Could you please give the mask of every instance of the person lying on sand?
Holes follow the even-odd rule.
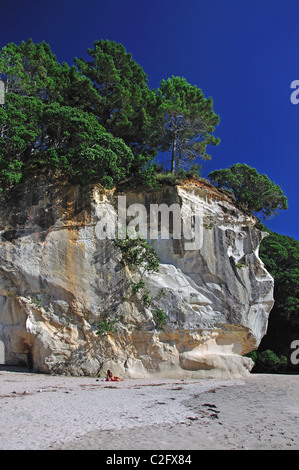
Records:
[[[124,380],[119,377],[115,376],[114,376],[112,372],[109,370],[107,370],[106,381],[122,381]]]

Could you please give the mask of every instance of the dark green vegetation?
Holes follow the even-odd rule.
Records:
[[[110,333],[117,332],[117,328],[115,326],[116,320],[112,321],[108,319],[104,319],[106,320],[99,321],[97,325],[97,329],[96,334],[99,335],[106,335]]]
[[[122,238],[118,237],[116,240],[116,243],[120,250],[122,255],[122,260],[123,264],[129,267],[132,272],[137,271],[142,278],[145,272],[158,272],[159,268],[159,260],[158,255],[156,251],[153,247],[148,244],[147,240],[138,234],[134,238],[131,234],[126,234],[126,238]],[[145,286],[140,283],[134,284],[133,290],[135,290]]]
[[[252,212],[259,213],[265,218],[273,215],[277,215],[277,211],[281,209],[285,210],[288,208],[287,199],[279,186],[274,183],[265,175],[259,174],[256,169],[244,164],[238,163],[227,169],[221,169],[210,173],[209,177],[212,183],[217,186],[231,191],[237,202]]]
[[[292,363],[291,357],[293,352],[291,345],[293,341],[299,340],[299,242],[293,238],[273,232],[259,221],[257,227],[270,234],[262,242],[260,248],[260,256],[266,268],[274,278],[274,296],[275,304],[270,314],[267,333],[262,340],[258,350],[250,354],[255,363],[254,371],[260,372],[299,371],[299,365]],[[254,169],[245,164],[238,163],[227,169],[218,170],[210,173],[209,177],[212,183],[221,188],[228,190],[234,197],[239,205],[245,209],[267,218],[277,214],[278,210],[284,210],[288,208],[287,199],[279,186],[274,183],[265,175],[261,175]]]
[[[255,361],[254,372],[262,372],[266,373],[273,372],[286,372],[299,373],[299,364],[294,363],[299,361],[299,343],[294,347],[291,343],[299,341],[299,242],[293,238],[288,236],[278,234],[269,230],[263,224],[259,223],[258,225],[260,229],[270,234],[262,241],[260,248],[260,256],[265,265],[266,269],[270,272],[274,279],[274,306],[270,312],[267,333],[262,340],[257,351],[254,351],[248,355]]]
[[[160,327],[160,328],[166,325],[167,320],[167,316],[164,310],[165,309],[157,308],[159,309],[155,309],[154,314],[154,318],[158,327]]]
[[[165,150],[171,149],[171,172],[173,173],[178,170],[183,166],[192,162],[199,156],[203,159],[210,159],[211,157],[206,152],[207,145],[218,145],[221,140],[212,135],[215,129],[215,126],[219,124],[219,117],[213,112],[213,102],[211,98],[205,99],[202,91],[195,86],[191,86],[184,78],[176,77],[172,77],[166,81],[162,81],[158,92],[165,111],[165,129],[162,140],[162,148]]]
[[[214,114],[212,98],[206,99],[200,89],[189,84],[184,78],[172,77],[166,81],[162,80],[160,89],[150,90],[146,74],[121,44],[103,40],[95,42],[93,49],[87,49],[89,60],[74,58],[75,65],[60,64],[46,42],[35,44],[30,40],[17,45],[11,42],[0,51],[0,72],[5,80],[6,88],[5,105],[0,106],[0,190],[11,187],[39,171],[48,169],[81,185],[96,181],[109,188],[115,184],[129,180],[154,186],[156,174],[160,172],[155,159],[159,150],[169,151],[172,157],[172,171],[180,169],[185,161],[190,167],[197,157],[208,158],[206,147],[220,142],[212,134],[220,118]]]
[[[60,64],[46,42],[35,44],[29,40],[18,45],[10,43],[0,51],[0,72],[5,78],[6,89],[5,104],[0,106],[0,192],[43,170],[49,170],[78,184],[101,182],[107,189],[118,183],[141,184],[157,187],[161,184],[174,184],[189,177],[199,177],[201,168],[195,160],[211,158],[207,151],[207,146],[216,146],[221,141],[213,135],[220,118],[213,112],[213,99],[204,97],[202,90],[188,83],[185,78],[173,77],[161,81],[160,88],[153,90],[149,89],[147,75],[121,44],[105,40],[95,41],[93,49],[88,49],[88,60],[75,58],[75,65]],[[228,169],[214,171],[209,175],[212,183],[232,192],[238,202],[251,211],[259,212],[266,216],[276,214],[278,209],[287,209],[287,201],[279,186],[272,183],[266,175],[260,175],[255,169],[243,164],[237,164]],[[170,172],[164,172],[155,160],[159,151],[168,152],[170,157]]]
[[[267,349],[262,351],[254,351],[247,355],[251,357],[254,362],[254,366],[253,371],[259,373],[277,373],[286,371],[287,363],[287,357],[282,355],[280,356],[276,355],[272,350]]]
[[[257,364],[259,364],[259,368],[265,370],[267,363],[269,368],[283,371],[286,370],[299,372],[299,364],[292,364],[291,356],[294,351],[291,347],[293,341],[299,340],[299,242],[292,237],[281,235],[271,231],[262,225],[261,227],[270,234],[262,241],[260,249],[260,256],[264,263],[266,268],[274,278],[274,294],[275,304],[270,314],[267,333],[261,343],[257,355]],[[264,351],[271,350],[278,358],[280,362],[274,360],[273,355],[269,358]]]

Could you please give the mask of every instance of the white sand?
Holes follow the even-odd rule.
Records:
[[[93,449],[164,450],[179,449],[183,450],[200,449],[299,449],[299,375],[251,375],[248,379],[223,381],[213,380],[167,380],[154,383],[150,380],[140,379],[128,380],[118,383],[106,382],[90,377],[67,377],[19,372],[2,367],[0,371],[0,449]]]

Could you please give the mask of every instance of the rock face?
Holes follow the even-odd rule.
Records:
[[[248,374],[253,364],[244,354],[256,348],[266,331],[268,316],[273,304],[273,280],[259,258],[258,251],[263,234],[254,227],[254,219],[238,209],[228,197],[208,184],[193,183],[143,192],[129,191],[120,193],[104,190],[100,186],[86,187],[74,186],[65,182],[40,177],[33,180],[0,207],[0,362],[8,364],[26,364],[35,371],[60,374],[91,375],[110,369],[116,374],[129,378],[151,377],[170,378],[219,378],[238,377]],[[195,247],[186,244],[186,238],[175,237],[175,222],[170,223],[170,238],[164,240],[160,223],[155,237],[148,236],[148,240],[159,253],[159,272],[144,273],[145,286],[135,293],[131,286],[140,279],[139,274],[123,264],[121,252],[115,240],[100,235],[104,220],[113,223],[119,219],[119,196],[126,200],[126,207],[136,208],[145,207],[149,212],[154,204],[178,207],[182,223],[187,220],[193,221],[199,237]],[[195,214],[200,222],[197,227]]]

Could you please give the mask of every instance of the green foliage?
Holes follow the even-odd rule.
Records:
[[[198,88],[187,83],[185,79],[176,77],[161,82],[160,90],[149,90],[147,76],[141,66],[137,64],[121,44],[107,40],[96,41],[92,49],[88,49],[89,60],[75,58],[75,65],[60,64],[48,45],[44,41],[37,45],[30,39],[19,44],[9,43],[0,52],[0,73],[6,75],[6,89],[5,104],[0,107],[0,190],[15,185],[24,177],[29,177],[41,169],[49,168],[76,182],[84,184],[93,181],[99,181],[108,188],[122,181],[133,181],[153,187],[160,186],[155,176],[160,172],[154,160],[159,149],[172,150],[178,170],[183,168],[184,162],[192,162],[198,156],[207,159],[206,146],[219,143],[212,135],[219,118],[213,112],[211,98],[206,99]],[[194,165],[190,171],[195,175],[199,171]],[[179,178],[187,176],[182,173]]]
[[[37,98],[8,93],[5,107],[0,107],[0,187],[4,188],[20,181],[25,171],[35,171],[41,167],[45,167],[57,170],[71,179],[75,182],[86,183],[93,181],[99,181],[108,187],[125,178],[130,170],[134,157],[131,151],[120,138],[116,138],[106,132],[93,115],[79,109],[61,105],[57,103],[46,104]]]
[[[147,77],[141,66],[134,61],[131,54],[127,53],[123,45],[112,41],[103,40],[95,41],[93,49],[88,48],[89,61],[76,58],[75,62],[82,75],[90,79],[99,98],[94,104],[94,112],[101,124],[116,137],[122,138],[131,149],[136,157],[141,154],[148,159],[156,155],[155,142],[158,130],[157,125],[159,105],[156,95],[147,85]]]
[[[260,246],[260,256],[266,268],[274,278],[274,297],[275,303],[270,313],[268,325],[267,333],[262,340],[259,348],[260,350],[269,349],[273,350],[277,354],[282,354],[290,358],[291,352],[290,346],[293,340],[297,340],[299,336],[299,242],[293,238],[285,235],[281,235],[271,231],[266,227],[260,223],[258,227],[269,234],[262,242]],[[289,363],[287,367],[296,368]]]
[[[2,156],[8,159],[11,158],[17,159],[21,157],[25,158],[29,156],[29,149],[34,149],[38,144],[38,140],[41,134],[39,126],[43,110],[43,104],[37,99],[25,96],[19,96],[15,94],[7,94],[5,106],[0,107],[0,151]]]
[[[255,364],[254,369],[255,372],[266,373],[284,371],[287,364],[287,359],[284,355],[279,356],[272,351],[268,349],[261,352],[254,351],[246,355],[251,358]]]
[[[118,131],[122,126],[115,116],[114,136],[99,123],[104,120],[103,98],[88,77],[81,74],[75,66],[70,67],[66,64],[59,64],[47,43],[35,44],[30,40],[19,45],[11,43],[4,47],[0,53],[0,72],[6,75],[7,91],[5,106],[0,107],[0,189],[10,186],[20,181],[23,175],[28,174],[28,170],[33,171],[46,167],[54,169],[77,182],[84,184],[93,181],[101,181],[107,188],[126,178],[132,170],[143,166],[147,159],[139,155],[133,155],[132,151],[125,143]],[[131,121],[127,130],[133,126],[136,133],[133,138],[135,145],[138,140],[136,122]],[[122,82],[119,100],[123,100],[126,93],[125,82]],[[137,106],[137,95],[132,95],[127,101],[127,109],[130,105],[130,100],[134,100]],[[141,68],[134,63],[132,74],[139,67],[139,78],[143,77]],[[94,112],[100,109],[102,119]],[[132,117],[136,112],[130,108]],[[113,49],[112,43],[107,46]],[[120,44],[117,49],[123,49]]]
[[[0,190],[19,182],[22,179],[24,162],[30,155],[30,150],[36,147],[40,134],[40,130],[38,126],[39,120],[42,110],[41,103],[33,98],[27,97],[22,97],[13,94],[6,96],[6,105],[0,108]]]
[[[202,165],[197,164],[193,164],[186,172],[186,176],[190,178],[200,179],[201,178],[202,166]]]
[[[97,179],[107,184],[119,181],[125,177],[130,168],[133,158],[132,153],[122,140],[114,137],[105,131],[98,123],[94,116],[88,113],[70,107],[60,106],[57,102],[47,107],[44,114],[44,121],[47,131],[47,150],[51,149],[50,156],[50,163],[56,168],[68,172],[71,177],[76,178],[79,182],[84,183]]]
[[[133,271],[138,269],[142,274],[145,272],[154,272],[159,270],[159,260],[158,255],[156,251],[153,247],[149,245],[146,239],[139,235],[135,237],[130,236],[126,233],[126,238],[117,238],[116,242],[121,251],[122,255],[122,262],[126,265]]]
[[[154,319],[158,327],[161,328],[166,325],[167,320],[167,316],[164,310],[165,309],[158,308],[160,309],[155,309],[154,314]]]
[[[31,296],[30,301],[31,299],[31,301],[36,307],[40,308],[42,305],[42,303],[40,299],[36,296]]]
[[[155,175],[154,180],[157,186],[158,185],[159,186],[164,184],[172,186],[175,186],[178,182],[178,178],[177,174],[169,172],[164,172],[166,173],[159,173]]]
[[[241,268],[245,268],[246,266],[246,264],[242,263],[238,262],[240,263],[235,263],[236,268],[241,269]]]
[[[110,333],[117,332],[117,330],[115,326],[116,321],[112,321],[108,319],[104,319],[106,320],[100,321],[98,322],[97,326],[97,330],[96,334],[99,335],[106,335]]]
[[[218,145],[220,140],[212,135],[215,129],[215,126],[219,124],[219,117],[213,112],[213,102],[211,98],[206,99],[203,94],[201,89],[188,83],[185,78],[172,76],[167,81],[163,80],[157,93],[161,100],[164,111],[164,130],[161,141],[161,148],[165,151],[171,151],[171,171],[179,170],[181,166],[188,165],[193,162],[196,158],[201,157],[203,160],[212,158],[205,152],[208,145]]]
[[[161,288],[160,292],[158,297],[159,299],[166,294],[166,290],[163,288]]]
[[[142,279],[137,282],[138,283],[133,283],[131,287],[132,287],[132,291],[135,293],[136,293],[141,289],[145,287],[145,283]]]
[[[288,320],[294,328],[299,326],[299,242],[291,237],[271,232],[262,242],[260,248],[260,256],[266,268],[274,278],[274,293],[275,303],[274,310],[276,314]]]
[[[21,96],[28,96],[47,101],[56,95],[54,99],[57,99],[55,77],[59,72],[60,65],[51,51],[49,46],[44,41],[40,44],[34,44],[31,39],[26,42],[22,41],[19,46],[13,43],[7,44],[2,50],[0,54],[0,67],[1,73],[7,76],[7,88],[8,92],[12,92]]]
[[[256,169],[244,164],[238,163],[227,169],[221,169],[210,173],[209,177],[212,183],[218,187],[231,190],[234,196],[238,202],[246,207],[250,211],[262,214],[264,218],[277,215],[278,210],[284,210],[288,209],[287,200],[280,187],[271,181],[266,175],[258,173]]]
[[[158,189],[163,185],[174,186],[181,183],[186,181],[186,179],[190,178],[194,178],[199,181],[203,179],[200,176],[200,172],[202,167],[201,165],[193,164],[190,169],[186,170],[180,168],[174,172],[168,171],[152,172],[148,185]]]
[[[134,237],[126,232],[126,238],[117,238],[116,242],[121,251],[123,264],[129,267],[131,271],[137,271],[141,278],[138,282],[132,284],[132,292],[135,294],[145,287],[145,281],[142,279],[145,273],[155,272],[159,271],[159,259],[156,250],[148,244],[147,240],[136,233]],[[142,301],[147,308],[151,304],[150,294],[147,292],[142,295]]]
[[[139,157],[140,166],[135,172],[134,171],[130,180],[130,184],[133,188],[136,184],[139,188],[141,184],[142,185],[153,188],[158,189],[160,184],[156,181],[157,177],[161,174],[162,168],[156,163],[152,160],[148,161],[144,158]]]
[[[0,70],[2,74],[6,75],[7,89],[8,93],[12,93],[22,96],[26,96],[37,99],[47,104],[55,102],[88,111],[92,110],[93,102],[97,100],[97,95],[89,79],[80,75],[75,66],[69,67],[66,63],[60,64],[51,50],[49,45],[43,41],[39,44],[34,44],[30,38],[27,42],[22,41],[19,46],[11,42],[2,48],[0,55]]]

